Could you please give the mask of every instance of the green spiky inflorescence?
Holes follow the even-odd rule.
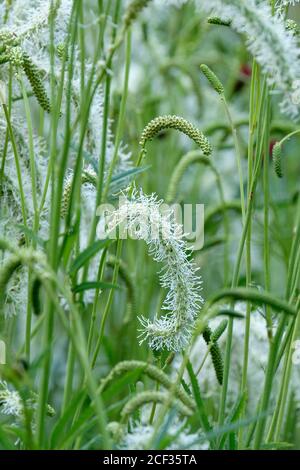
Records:
[[[133,0],[128,6],[124,14],[124,24],[126,28],[128,28],[136,18],[138,15],[152,0]]]
[[[210,24],[225,26],[229,26],[231,25],[231,21],[229,20],[223,20],[219,17],[215,16],[212,16],[207,19],[207,22]]]
[[[215,338],[219,338],[225,330],[227,323],[222,325],[222,328],[218,327],[217,332],[213,332],[208,325],[203,332],[203,337],[205,341],[210,348],[210,353],[216,376],[218,381],[221,386],[223,382],[223,377],[224,367],[222,354],[218,344]],[[220,334],[221,330],[223,332]]]
[[[213,332],[212,331],[211,340],[213,342],[217,342],[221,336],[222,336],[226,329],[228,324],[228,320],[224,319],[226,320],[223,320]]]
[[[207,65],[203,64],[201,64],[200,67],[201,70],[208,80],[217,93],[221,95],[224,94],[224,88],[221,82],[217,76],[215,74]]]
[[[20,68],[18,67],[23,67],[24,63],[23,52],[21,48],[19,47],[12,47],[8,52],[8,58],[10,63],[15,67]]]
[[[67,62],[69,59],[68,51],[66,45],[67,44],[61,43],[57,45],[57,54],[59,58],[61,61],[65,60]]]
[[[69,208],[70,201],[73,181],[73,175],[71,174],[66,178],[63,191],[63,194],[61,210],[61,216],[62,218],[66,216],[68,212]],[[83,170],[81,177],[81,184],[92,184],[95,188],[97,184],[97,175],[93,170],[87,168],[87,169]]]
[[[144,149],[147,142],[152,140],[156,136],[160,133],[159,132],[165,129],[175,129],[185,134],[197,144],[202,150],[203,154],[207,156],[211,154],[212,150],[211,145],[205,135],[191,123],[185,119],[176,115],[166,115],[164,116],[160,116],[150,121],[144,129],[142,133],[140,141],[140,144]]]
[[[42,308],[40,300],[40,292],[42,284],[40,279],[39,278],[35,278],[32,284],[31,294],[33,311],[36,316],[38,316],[41,314]]]
[[[23,61],[22,66],[25,73],[31,85],[33,92],[42,108],[47,112],[50,113],[51,110],[50,101],[43,83],[41,79],[41,74],[38,68],[33,62],[27,53],[23,53]]]
[[[41,72],[26,52],[19,46],[20,40],[16,34],[6,31],[0,33],[0,65],[8,62],[17,69],[22,68],[24,71],[31,85],[33,92],[42,108],[47,112],[50,113],[51,108],[49,99],[45,87],[41,78]]]
[[[3,306],[5,301],[5,294],[7,286],[12,276],[16,270],[16,269],[20,267],[21,263],[21,262],[20,258],[14,255],[10,256],[5,263],[4,262],[0,271],[0,313],[2,313]]]
[[[282,170],[282,165],[281,161],[282,157],[282,147],[280,142],[276,142],[274,146],[272,151],[272,155],[273,159],[274,167],[276,175],[280,178],[282,178],[283,175]]]

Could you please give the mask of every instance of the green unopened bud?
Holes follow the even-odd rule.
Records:
[[[47,112],[50,113],[51,110],[50,103],[46,90],[42,81],[40,71],[36,65],[33,62],[29,56],[25,53],[23,53],[23,68],[26,75],[31,85],[33,92],[42,108]]]
[[[125,12],[124,17],[124,24],[127,29],[136,18],[143,8],[145,8],[151,0],[133,0],[128,6]]]
[[[208,23],[211,24],[225,26],[230,26],[231,24],[231,20],[224,20],[219,17],[213,16],[215,17],[209,17],[207,20]]]
[[[68,52],[66,45],[62,43],[59,43],[57,47],[57,54],[61,61],[62,59],[62,62],[65,58],[66,63],[69,59]]]
[[[275,172],[279,178],[282,178],[283,175],[282,170],[282,162],[281,164],[282,156],[282,148],[280,143],[278,142],[274,145],[273,149],[272,154]]]
[[[212,151],[211,145],[205,135],[191,123],[185,119],[179,116],[173,115],[168,115],[164,116],[160,116],[152,120],[148,124],[144,129],[141,136],[140,143],[141,147],[145,147],[146,142],[153,139],[157,135],[164,129],[175,129],[183,133],[193,140],[201,149],[204,155],[210,155]]]
[[[217,76],[215,74],[207,65],[203,64],[201,64],[200,67],[201,70],[208,80],[217,93],[221,95],[224,94],[224,88],[221,82]]]

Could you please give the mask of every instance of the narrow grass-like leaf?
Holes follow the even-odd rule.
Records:
[[[77,285],[72,288],[72,292],[77,293],[82,292],[87,290],[98,289],[104,290],[111,289],[120,289],[120,286],[112,283],[109,283],[97,281],[88,281]]]
[[[114,240],[109,239],[106,239],[102,240],[98,240],[88,247],[78,255],[78,256],[73,262],[68,273],[72,276],[90,259],[98,252],[103,249],[109,246],[113,241]]]
[[[211,429],[211,425],[210,425],[208,417],[205,410],[205,406],[202,398],[198,382],[191,363],[189,362],[188,361],[187,367],[187,371],[188,371],[191,382],[194,398],[196,402],[199,418],[201,424],[203,428],[208,433]]]

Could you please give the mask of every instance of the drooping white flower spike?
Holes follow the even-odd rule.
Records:
[[[232,28],[238,32],[247,35],[247,46],[252,55],[260,65],[267,78],[269,86],[274,89],[273,93],[277,93],[282,96],[282,100],[280,104],[281,111],[293,118],[299,117],[300,105],[299,100],[295,99],[295,82],[299,81],[300,73],[300,53],[296,40],[291,32],[286,30],[283,19],[278,15],[273,16],[269,3],[256,0],[198,0],[199,7],[204,10],[209,14],[220,16],[223,20],[230,20]]]
[[[132,237],[145,241],[148,246],[149,253],[155,261],[165,263],[160,273],[160,282],[162,287],[166,288],[168,292],[162,307],[167,313],[159,317],[156,315],[153,322],[143,316],[139,318],[143,327],[140,337],[140,344],[147,339],[151,349],[156,350],[166,349],[172,351],[180,351],[186,347],[191,337],[194,324],[203,300],[200,295],[201,283],[195,264],[189,259],[188,252],[183,236],[182,227],[174,221],[174,210],[165,208],[160,200],[153,194],[149,196],[143,194],[142,190],[135,190],[130,199],[125,197],[120,207],[109,215],[107,222],[109,230],[114,230],[118,227],[127,231]]]

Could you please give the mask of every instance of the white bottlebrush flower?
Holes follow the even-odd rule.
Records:
[[[189,258],[182,232],[182,227],[174,221],[174,212],[171,208],[166,209],[154,194],[147,196],[141,190],[134,192],[130,199],[125,198],[120,205],[120,207],[109,215],[108,224],[110,230],[115,230],[117,226],[128,231],[129,235],[146,242],[148,246],[149,253],[155,261],[162,262],[164,266],[160,273],[160,284],[168,291],[162,307],[167,313],[159,317],[156,315],[153,322],[141,316],[140,321],[143,327],[140,344],[147,339],[151,349],[160,350],[164,348],[168,350],[179,351],[186,347],[190,339],[192,330],[197,316],[202,299],[199,293],[201,289],[201,282],[196,273],[197,269],[193,262]]]
[[[267,78],[269,86],[274,89],[274,93],[278,93],[282,96],[282,100],[280,104],[281,110],[293,118],[297,118],[299,114],[299,107],[300,103],[295,99],[295,91],[293,88],[295,81],[299,79],[300,75],[300,52],[297,45],[297,41],[290,32],[286,30],[283,20],[278,15],[272,16],[271,8],[268,3],[257,0],[199,0],[198,3],[200,8],[204,9],[207,13],[219,16],[223,19],[231,19],[231,27],[238,32],[247,35],[247,47],[251,53],[260,65]]]

